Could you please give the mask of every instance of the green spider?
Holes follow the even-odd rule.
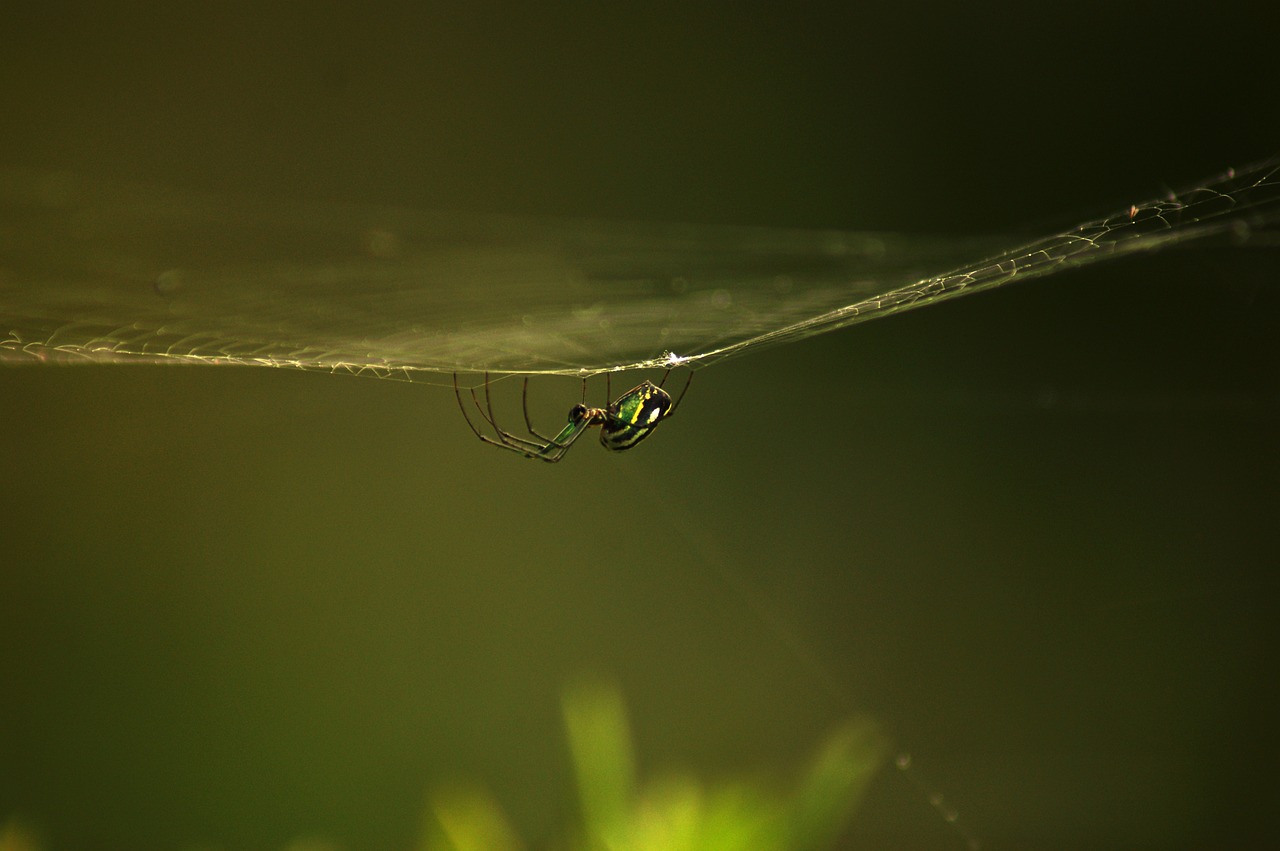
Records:
[[[680,394],[674,402],[662,387],[670,374],[669,369],[657,385],[647,380],[628,391],[602,409],[586,406],[586,379],[583,380],[583,400],[569,411],[567,425],[553,437],[544,436],[532,426],[527,403],[529,378],[524,379],[522,398],[526,428],[538,441],[516,436],[499,428],[494,415],[489,376],[485,373],[484,389],[486,402],[482,407],[474,387],[470,392],[475,407],[483,421],[493,428],[496,438],[487,435],[471,420],[464,403],[455,372],[453,376],[455,395],[466,422],[476,436],[484,442],[520,454],[524,457],[557,463],[587,429],[597,426],[601,427],[600,443],[608,450],[619,451],[629,449],[641,442],[665,419],[673,415],[688,389],[693,377],[691,372]],[[611,395],[609,377],[606,372],[606,397]]]

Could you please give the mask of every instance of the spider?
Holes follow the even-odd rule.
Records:
[[[455,395],[466,422],[476,436],[484,442],[532,458],[552,463],[558,462],[588,428],[601,426],[600,442],[608,450],[619,451],[631,448],[641,442],[665,419],[673,415],[692,382],[692,372],[674,403],[663,387],[670,373],[668,369],[657,386],[647,379],[603,408],[593,408],[586,405],[586,379],[583,380],[583,401],[569,409],[568,423],[554,438],[543,435],[532,426],[528,408],[528,376],[524,380],[522,398],[526,428],[538,441],[513,435],[498,426],[494,415],[489,376],[486,371],[484,384],[485,406],[480,404],[475,388],[470,389],[471,399],[483,421],[494,429],[497,439],[484,434],[470,418],[458,385],[457,374],[453,376]],[[606,397],[611,395],[609,377],[606,372]]]

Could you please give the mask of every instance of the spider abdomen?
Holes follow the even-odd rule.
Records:
[[[660,387],[647,380],[618,398],[609,408],[608,416],[601,425],[601,443],[607,450],[619,451],[631,448],[646,438],[672,407],[671,397]]]

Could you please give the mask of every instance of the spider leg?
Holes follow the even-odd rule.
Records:
[[[551,439],[539,454],[535,456],[541,460],[553,463],[559,461],[572,446],[591,425],[599,425],[588,416],[572,422],[557,437],[561,440]],[[560,437],[572,427],[568,437]]]
[[[487,422],[492,427],[496,429],[497,428],[495,424],[490,418],[489,414],[485,412],[484,408],[479,401],[474,386],[469,391],[474,405],[483,421]]]
[[[464,407],[464,415],[472,429],[484,442],[519,453],[527,457],[543,457],[542,453],[547,449],[545,445],[510,434],[497,425],[493,407],[489,376],[486,371],[485,376],[485,389],[486,403],[482,407],[474,388],[470,389],[472,400],[481,418],[494,429],[496,439],[483,434],[467,416]],[[455,375],[455,391],[456,389],[456,373]]]
[[[485,443],[503,449],[516,452],[525,457],[541,457],[528,449],[496,440],[486,435],[477,427],[468,414],[462,398],[455,373],[453,377],[455,394],[461,411],[467,424],[476,437]],[[479,405],[472,388],[472,396],[479,410]],[[481,410],[482,418],[489,422],[488,418],[484,416],[483,410]],[[545,460],[559,460],[557,459],[543,459]]]
[[[463,402],[457,378],[456,371],[453,375],[453,382],[456,398],[461,412],[467,424],[476,436],[485,441],[485,436],[474,424],[467,413],[466,407]],[[473,399],[474,401],[474,388],[471,389]]]
[[[486,403],[488,414],[487,421],[493,426],[498,439],[503,444],[523,453],[534,453],[529,457],[541,457],[547,446],[525,438],[518,437],[500,428],[496,422],[488,373],[485,372],[485,389]]]
[[[529,381],[528,377],[525,377],[522,396],[524,415],[527,428],[530,434],[549,444],[561,445],[556,442],[554,438],[547,437],[535,429],[532,425],[527,403],[527,395]]]
[[[519,454],[524,457],[551,463],[558,462],[568,450],[589,427],[601,424],[598,415],[589,408],[585,414],[575,418],[554,438],[549,439],[530,428],[531,433],[543,439],[546,443],[540,443],[516,436],[502,429],[497,425],[493,405],[489,374],[485,372],[485,404],[481,404],[474,387],[469,388],[473,403],[481,419],[494,429],[496,437],[487,436],[471,419],[462,398],[455,372],[453,376],[455,395],[465,420],[474,434],[483,442]]]
[[[664,419],[668,418],[675,413],[691,384],[694,372],[690,369],[688,378],[678,397],[674,401],[672,405],[664,417]],[[672,369],[668,369],[659,383],[659,388],[663,387]]]
[[[570,419],[570,423],[553,438],[548,438],[535,430],[532,426],[527,411],[527,377],[524,390],[526,425],[531,433],[548,442],[541,449],[536,457],[542,460],[552,463],[559,461],[568,450],[589,427],[602,425],[607,414],[604,410],[591,409],[586,406],[587,380],[582,378],[582,399],[581,408],[586,412],[578,417]]]

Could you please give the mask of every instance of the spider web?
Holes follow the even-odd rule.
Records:
[[[378,208],[307,206],[184,195],[157,188],[84,181],[68,175],[0,171],[0,362],[181,362],[306,368],[413,380],[450,372],[593,374],[605,371],[680,364],[696,367],[764,346],[791,342],[892,313],[1118,256],[1208,240],[1258,244],[1280,218],[1280,161],[1268,161],[1028,243],[931,240],[885,234],[460,216]]]

